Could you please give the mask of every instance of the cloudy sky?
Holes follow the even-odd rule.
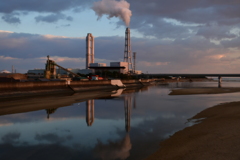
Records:
[[[4,0],[0,0],[0,70],[5,69],[10,71],[13,64],[19,73],[25,73],[29,69],[44,68],[47,54],[59,64],[67,68],[79,68],[84,69],[85,63],[85,38],[88,33],[92,33],[95,37],[95,62],[108,63],[114,61],[123,61],[124,51],[124,43],[125,29],[128,24],[131,30],[132,51],[137,52],[137,69],[147,73],[239,73],[240,61],[240,0],[181,0],[181,2],[177,0],[109,0],[31,0],[14,0],[8,1]]]

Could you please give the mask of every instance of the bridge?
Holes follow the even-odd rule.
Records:
[[[146,74],[144,75],[155,77],[159,76],[162,77],[218,77],[218,83],[221,83],[222,81],[222,77],[240,77],[240,74],[193,74],[177,73],[178,74],[174,73],[164,73],[162,74]]]

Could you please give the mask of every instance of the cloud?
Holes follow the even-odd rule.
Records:
[[[68,24],[66,24],[64,25],[56,26],[56,28],[65,27],[70,27],[72,25]]]
[[[46,16],[39,16],[35,17],[36,22],[43,22],[52,23],[56,22],[60,20],[64,20],[71,21],[74,19],[70,16],[67,16],[63,14],[59,13],[55,14],[51,14]]]
[[[197,31],[197,35],[199,35],[203,36],[208,39],[214,39],[219,40],[227,38],[233,39],[231,38],[235,38],[238,36],[235,34],[230,32],[231,30],[231,28],[230,27],[222,26],[221,27],[217,25],[209,25],[211,26],[206,26],[199,28],[198,33]]]
[[[202,32],[201,35],[193,35],[183,38],[181,37],[173,39],[140,38],[132,37],[132,51],[137,52],[137,70],[147,71],[156,73],[157,72],[182,72],[195,73],[197,69],[198,73],[228,72],[227,70],[231,68],[231,72],[238,72],[237,67],[240,67],[237,63],[240,59],[234,60],[239,57],[239,38],[233,38],[226,40],[222,40],[217,44],[212,42],[207,36],[206,32]],[[85,58],[86,46],[85,37],[74,38],[62,36],[29,34],[21,33],[13,33],[6,31],[0,31],[0,56],[1,70],[4,69],[10,70],[11,65],[15,65],[18,71],[25,72],[29,69],[38,68],[44,68],[46,57],[48,55],[60,65],[67,68],[85,68]],[[95,62],[106,63],[109,65],[109,62],[118,61],[123,61],[124,49],[124,37],[116,36],[111,36],[107,37],[95,37]],[[222,54],[223,58],[212,58],[217,56]],[[214,33],[212,37],[217,37]],[[234,32],[228,32],[230,35]],[[222,37],[218,36],[220,38],[226,37],[223,35]],[[232,34],[237,36],[237,33]],[[237,69],[232,70],[233,67]]]
[[[14,11],[25,11],[44,12],[51,12],[51,13],[55,12],[59,12],[67,10],[73,8],[86,8],[86,6],[90,6],[92,4],[93,0],[84,1],[80,1],[70,0],[69,1],[63,0],[48,0],[38,1],[20,0],[22,1],[16,0],[12,0],[6,3],[6,1],[2,0],[0,0],[0,4],[1,4],[0,8],[0,12],[3,13],[10,13]]]
[[[13,14],[6,14],[3,16],[2,17],[3,20],[8,23],[13,24],[20,24],[21,22],[22,21],[18,18],[20,17],[16,17],[20,15],[16,13],[11,13]]]

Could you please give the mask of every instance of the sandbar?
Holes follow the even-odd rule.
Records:
[[[213,159],[222,160],[234,160],[240,158],[240,102],[232,102],[230,103],[220,104],[216,106],[207,109],[199,113],[191,119],[202,119],[201,122],[190,127],[188,127],[176,133],[168,139],[160,143],[160,149],[149,157],[148,156],[147,160],[215,160]]]
[[[240,92],[240,88],[229,88],[231,87],[227,88],[212,88],[208,87],[210,88],[188,88],[178,89],[174,89],[168,94],[171,95],[184,95],[201,94],[214,94],[227,93]]]

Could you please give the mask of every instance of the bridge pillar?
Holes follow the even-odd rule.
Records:
[[[218,78],[218,84],[221,84],[222,80],[222,77],[220,75]]]

